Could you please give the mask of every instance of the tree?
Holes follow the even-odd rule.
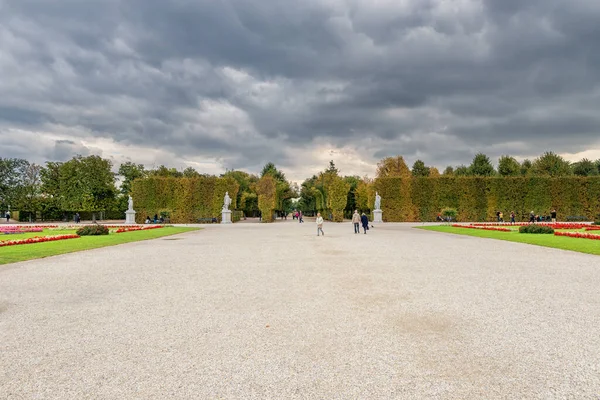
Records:
[[[276,179],[278,181],[286,181],[286,178],[284,173],[277,169],[275,165],[271,162],[268,162],[263,168],[261,174],[261,178],[265,176],[265,175],[269,175]]]
[[[347,195],[347,201],[345,209],[345,212],[351,214],[356,208],[356,196],[357,198],[356,192],[358,185],[360,181],[360,177],[356,176],[345,176],[342,180],[349,185],[349,189]]]
[[[344,179],[334,174],[327,188],[327,205],[331,212],[333,221],[338,222],[343,222],[344,212],[347,203],[348,193],[350,189],[350,185],[344,181]]]
[[[495,172],[494,168],[488,156],[482,153],[477,153],[469,167],[469,175],[478,176],[494,176]]]
[[[32,213],[34,214],[38,211],[40,203],[41,185],[41,174],[42,166],[35,164],[27,164],[23,178],[23,187],[20,204],[20,210],[29,212],[29,221],[32,222]]]
[[[258,206],[261,212],[262,218],[262,222],[273,222],[273,214],[277,206],[277,180],[270,174],[266,172],[256,184],[256,189],[258,197]]]
[[[459,165],[454,171],[454,175],[457,176],[468,176],[469,174],[469,168],[464,165]]]
[[[378,163],[377,170],[377,178],[394,177],[400,177],[407,178],[411,176],[411,172],[408,167],[402,156],[397,156],[395,157],[389,157],[385,158]]]
[[[567,176],[572,174],[570,163],[563,158],[559,155],[552,152],[546,152],[540,157],[534,161],[532,168],[533,173],[537,175],[542,175],[555,177],[562,176]]]
[[[513,157],[507,155],[503,155],[499,160],[498,168],[498,172],[500,176],[517,176],[521,174],[521,166],[517,160]]]
[[[454,168],[451,166],[447,166],[444,171],[443,174],[443,175],[448,176],[453,176],[454,174]]]
[[[356,207],[359,211],[364,212],[369,212],[371,209],[369,202],[369,191],[372,181],[365,177],[358,183],[356,190]]]
[[[276,168],[276,167],[271,161],[263,167],[261,174],[261,179],[270,176],[276,181],[276,195],[275,210],[278,211],[285,212],[291,208],[291,203],[293,198],[297,197],[297,193],[292,189],[292,185],[287,181],[284,173]],[[262,210],[260,197],[259,193],[259,206]]]
[[[148,173],[142,164],[136,164],[132,162],[128,162],[121,164],[118,171],[118,175],[122,177],[122,181],[120,189],[121,194],[126,196],[130,195],[132,182],[136,179],[140,179],[146,177]]]
[[[16,204],[20,199],[24,187],[23,178],[29,165],[29,162],[23,159],[11,158],[0,158],[0,209],[6,209],[10,206],[16,206]]]
[[[529,159],[525,159],[521,164],[520,171],[521,176],[526,176],[526,175],[530,174],[532,167],[532,163]]]
[[[230,170],[220,176],[225,177],[231,177],[238,183],[239,187],[237,204],[240,209],[244,211],[247,216],[258,212],[258,198],[255,191],[255,185],[258,181],[258,176],[250,174],[243,171],[234,170]]]
[[[585,158],[577,162],[572,165],[574,174],[580,176],[593,176],[598,175],[599,172],[596,163],[586,158]]]
[[[93,213],[93,221],[95,221],[96,212],[109,209],[114,201],[116,190],[114,183],[115,177],[111,170],[112,164],[110,160],[103,159],[98,156],[93,155],[86,157],[78,156],[64,163],[60,167],[59,176],[60,194],[63,210],[74,211],[88,211]]]
[[[196,178],[202,176],[192,167],[188,167],[182,172],[183,177],[188,178]]]
[[[330,160],[328,169],[326,171],[337,175],[339,171],[336,167],[334,161],[332,160]]]
[[[149,172],[150,177],[151,176],[166,177],[173,177],[177,178],[179,177],[183,177],[183,173],[174,168],[167,168],[166,166],[162,165],[157,168]]]
[[[439,170],[435,167],[430,167],[430,172],[429,176],[432,177],[439,177],[440,175],[440,174]]]
[[[416,177],[426,177],[430,175],[430,168],[426,166],[424,162],[421,160],[416,160],[412,168],[412,175]]]

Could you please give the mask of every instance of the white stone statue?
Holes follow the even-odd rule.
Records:
[[[375,210],[380,210],[381,204],[381,196],[376,191],[375,204]]]
[[[129,196],[128,201],[128,210],[125,212],[126,216],[126,224],[136,224],[135,219],[136,213],[133,209],[133,200],[131,196]]]
[[[228,210],[231,204],[231,199],[228,194],[228,192],[226,192],[224,199],[223,211]]]

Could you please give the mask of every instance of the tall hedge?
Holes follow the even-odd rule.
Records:
[[[348,193],[350,189],[350,185],[347,183],[340,177],[336,175],[332,179],[328,186],[328,193],[327,202],[328,208],[331,212],[334,222],[342,222],[344,217],[344,210],[346,206],[348,197]]]
[[[382,198],[383,221],[397,222],[412,221],[433,221],[442,208],[449,207],[458,209],[458,221],[482,221],[494,219],[496,211],[502,211],[507,219],[511,211],[515,211],[518,220],[525,220],[532,209],[537,214],[546,215],[555,207],[561,220],[569,216],[584,216],[591,221],[600,211],[600,177],[561,177],[557,178],[536,176],[528,177],[471,177],[439,176],[441,177],[387,178],[379,178],[373,183],[372,190],[378,191]]]
[[[233,178],[201,177],[191,178],[151,177],[135,180],[132,185],[132,196],[136,213],[136,221],[141,224],[147,216],[164,213],[168,214],[172,223],[194,223],[200,218],[220,218],[225,192],[229,192],[232,203],[230,209],[236,209],[236,201],[239,185]]]
[[[274,212],[276,209],[278,203],[277,194],[277,182],[271,175],[264,175],[256,185],[256,188],[258,196],[258,206],[262,216],[262,222],[268,223],[273,221]]]

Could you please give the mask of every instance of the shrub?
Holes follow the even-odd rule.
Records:
[[[525,225],[520,227],[519,230],[520,233],[535,234],[554,234],[554,229],[548,226],[533,224],[529,224],[531,225]]]
[[[456,219],[457,214],[458,216],[458,211],[454,208],[447,207],[441,210],[441,212],[442,216],[453,219]]]
[[[88,225],[90,226],[85,226],[77,230],[76,233],[79,236],[92,236],[107,235],[109,234],[109,230],[106,226],[102,225]]]

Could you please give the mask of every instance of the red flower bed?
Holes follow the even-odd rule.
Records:
[[[56,228],[59,226],[57,225],[8,225],[0,227],[1,230],[12,230],[31,229],[45,229]]]
[[[600,231],[600,226],[590,226],[585,228],[586,231]]]
[[[561,236],[577,238],[582,238],[589,239],[600,240],[600,234],[594,234],[582,232],[555,232],[554,235],[557,236]]]
[[[507,232],[511,232],[511,230],[507,228],[498,227],[490,226],[482,226],[473,224],[471,225],[467,225],[453,224],[452,227],[461,228],[466,228],[484,230],[494,231]]]
[[[545,222],[536,222],[535,224],[543,226],[548,226],[554,229],[580,229],[587,228],[591,226],[589,223],[579,223],[559,222],[555,223]],[[490,223],[473,223],[470,225],[479,227],[494,226],[522,226],[529,225],[529,222],[518,222],[514,224],[508,223],[497,223],[494,222]]]
[[[54,241],[72,239],[79,238],[79,235],[58,235],[54,236],[36,237],[26,239],[16,240],[0,241],[0,247],[11,246],[16,245],[31,244],[47,242]]]
[[[10,229],[6,229],[2,227],[0,227],[0,233],[38,233],[43,232],[44,228],[30,228]]]
[[[137,231],[155,229],[163,228],[163,226],[158,226],[155,225],[151,226],[138,226],[124,227],[120,227],[116,232],[116,233],[120,233]]]

